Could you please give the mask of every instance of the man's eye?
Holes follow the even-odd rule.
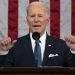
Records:
[[[43,17],[43,15],[37,15],[37,17]],[[35,15],[31,15],[30,17],[35,17]]]
[[[31,15],[31,17],[34,17],[36,15]]]
[[[44,17],[41,15],[39,15],[39,17]]]

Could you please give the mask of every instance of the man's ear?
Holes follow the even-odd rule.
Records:
[[[47,17],[47,20],[49,24],[50,18],[51,17]]]

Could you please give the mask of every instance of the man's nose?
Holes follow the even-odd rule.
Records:
[[[34,19],[35,22],[38,22],[39,20],[40,19],[36,16]]]

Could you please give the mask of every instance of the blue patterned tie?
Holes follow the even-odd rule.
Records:
[[[42,42],[40,40],[36,40],[35,42],[35,46],[34,53],[35,59],[38,67],[40,67],[42,63],[41,50],[40,44],[38,44]]]

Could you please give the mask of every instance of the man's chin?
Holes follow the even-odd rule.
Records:
[[[40,31],[36,30],[32,32],[36,32],[40,33]]]

